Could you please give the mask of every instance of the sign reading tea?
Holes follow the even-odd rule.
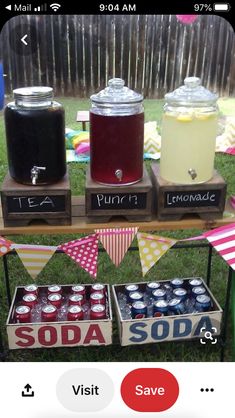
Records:
[[[20,213],[51,212],[61,212],[65,210],[66,204],[66,199],[65,195],[36,195],[28,196],[7,196],[7,203],[8,213]]]

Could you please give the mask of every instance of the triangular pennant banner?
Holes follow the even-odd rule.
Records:
[[[35,279],[45,266],[51,258],[55,252],[57,248],[56,246],[31,245],[17,244],[13,244],[12,246],[16,251],[22,262],[24,266],[32,278]]]
[[[222,227],[210,231],[203,234],[211,244],[232,269],[235,270],[235,223]]]
[[[144,276],[159,259],[178,241],[176,240],[155,235],[151,235],[146,233],[138,233],[137,236],[139,248],[139,251],[141,263],[143,275]]]
[[[132,242],[138,230],[138,227],[132,227],[128,228],[114,228],[94,230],[99,235],[99,239],[115,265],[119,266]]]
[[[94,278],[96,278],[97,274],[98,247],[98,234],[92,234],[92,235],[71,241],[67,243],[61,244],[58,248],[62,249],[66,254],[70,257],[83,269],[87,272]]]
[[[11,251],[13,242],[8,240],[1,236],[0,237],[0,257],[6,254]]]

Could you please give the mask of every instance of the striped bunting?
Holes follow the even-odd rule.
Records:
[[[22,262],[24,266],[32,278],[35,279],[45,266],[48,262],[55,252],[57,248],[56,246],[31,245],[17,244],[13,244],[12,246],[16,251]]]
[[[132,242],[134,238],[137,233],[138,229],[137,227],[132,227],[128,228],[119,228],[99,229],[95,231],[98,235],[101,242],[106,251],[109,255],[111,259],[116,266],[119,266]]]
[[[203,234],[211,244],[232,269],[235,270],[235,223],[223,227],[217,228],[211,231],[207,232]]]

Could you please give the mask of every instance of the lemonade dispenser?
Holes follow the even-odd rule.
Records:
[[[178,184],[195,184],[207,182],[213,177],[215,149],[215,145],[217,130],[218,110],[217,103],[218,95],[209,91],[201,85],[201,80],[196,77],[187,77],[184,81],[184,85],[172,92],[165,95],[165,102],[162,124],[162,138],[161,149],[160,172],[161,177],[170,182]]]

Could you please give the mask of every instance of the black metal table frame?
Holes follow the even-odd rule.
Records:
[[[220,354],[220,361],[224,361],[224,355],[226,346],[227,336],[227,330],[229,313],[230,301],[231,290],[232,284],[232,277],[233,271],[231,267],[228,268],[228,273],[226,290],[225,305],[223,311],[221,331],[218,341],[221,347]],[[212,246],[208,243],[195,243],[187,244],[177,243],[170,249],[173,250],[177,249],[198,248],[208,248],[208,258],[207,265],[206,282],[208,287],[210,287],[211,276],[212,256],[213,250]],[[8,304],[10,309],[12,298],[11,296],[10,281],[8,265],[8,257],[17,254],[15,250],[13,250],[2,256],[4,271],[4,277],[6,293]],[[0,325],[0,360],[4,360],[6,358],[6,354],[4,350],[4,346],[2,338],[1,327]],[[137,251],[139,247],[130,247],[128,251]],[[99,252],[104,252],[105,250],[103,248],[99,248]],[[56,250],[56,253],[63,253],[63,250]]]

